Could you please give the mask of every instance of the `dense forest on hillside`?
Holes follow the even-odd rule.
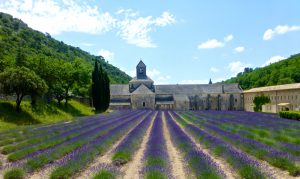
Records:
[[[276,63],[271,64],[268,66],[254,69],[250,68],[246,68],[245,67],[244,72],[240,72],[237,76],[227,80],[223,82],[226,83],[239,83],[241,87],[245,90],[246,89],[250,89],[255,87],[259,87],[277,85],[295,83],[300,83],[300,54],[296,54],[298,55],[294,55],[289,58],[285,60],[280,61]]]
[[[111,83],[115,83],[122,84],[127,83],[132,78],[117,68],[112,65],[108,64],[102,57],[92,55],[80,49],[80,48],[71,46],[64,43],[56,40],[48,34],[44,34],[38,31],[34,30],[29,27],[25,23],[18,19],[13,18],[11,15],[0,12],[0,72],[6,68],[12,66],[15,62],[16,57],[20,49],[26,59],[25,66],[29,67],[33,66],[37,66],[37,64],[47,65],[49,63],[57,63],[62,60],[65,61],[69,61],[80,60],[85,62],[90,71],[92,70],[95,59],[98,59],[103,68],[109,76]]]

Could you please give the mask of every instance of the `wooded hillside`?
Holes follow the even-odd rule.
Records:
[[[268,66],[254,69],[250,68],[245,68],[244,72],[239,73],[237,76],[227,80],[223,82],[226,83],[239,83],[240,85],[244,90],[256,87],[259,87],[268,86],[285,84],[296,83],[300,83],[300,54],[296,54],[285,60],[279,61],[281,62],[274,63]]]
[[[29,66],[35,63],[42,63],[47,61],[50,62],[55,63],[60,60],[69,61],[73,61],[76,59],[80,59],[86,62],[91,72],[95,58],[99,59],[100,63],[109,76],[111,83],[123,84],[127,82],[132,78],[125,73],[112,65],[108,64],[103,58],[89,54],[89,53],[84,51],[79,48],[68,45],[63,42],[54,39],[48,33],[44,34],[38,31],[34,30],[29,27],[25,23],[18,19],[13,18],[11,15],[0,12],[0,72],[6,68],[14,65],[18,50],[21,50],[27,60],[25,66]]]

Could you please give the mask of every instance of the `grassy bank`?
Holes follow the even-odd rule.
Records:
[[[67,106],[63,105],[59,106],[53,102],[49,104],[40,101],[35,108],[31,108],[30,101],[23,101],[21,105],[22,110],[19,114],[15,110],[15,101],[0,101],[0,130],[10,129],[18,126],[34,124],[53,123],[64,120],[70,120],[78,116],[84,116],[91,115],[95,114],[92,109],[92,108],[76,101],[71,100]]]

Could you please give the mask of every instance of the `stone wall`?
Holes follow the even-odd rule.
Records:
[[[132,95],[131,96],[131,101],[132,109],[155,109],[155,94],[144,94],[146,95],[138,94],[134,94]]]
[[[300,89],[292,89],[290,90],[270,91],[261,92],[257,92],[245,93],[244,95],[244,99],[245,111],[254,111],[254,105],[253,101],[255,97],[255,96],[266,95],[264,96],[269,96],[271,101],[268,105],[272,106],[275,105],[275,107],[270,107],[266,106],[265,108],[266,112],[279,112],[279,111],[288,109],[289,110],[300,110]],[[285,106],[281,106],[277,104],[288,103],[289,103],[289,104]]]

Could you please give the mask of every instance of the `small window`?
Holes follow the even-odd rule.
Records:
[[[145,107],[145,102],[143,102],[143,107]]]

